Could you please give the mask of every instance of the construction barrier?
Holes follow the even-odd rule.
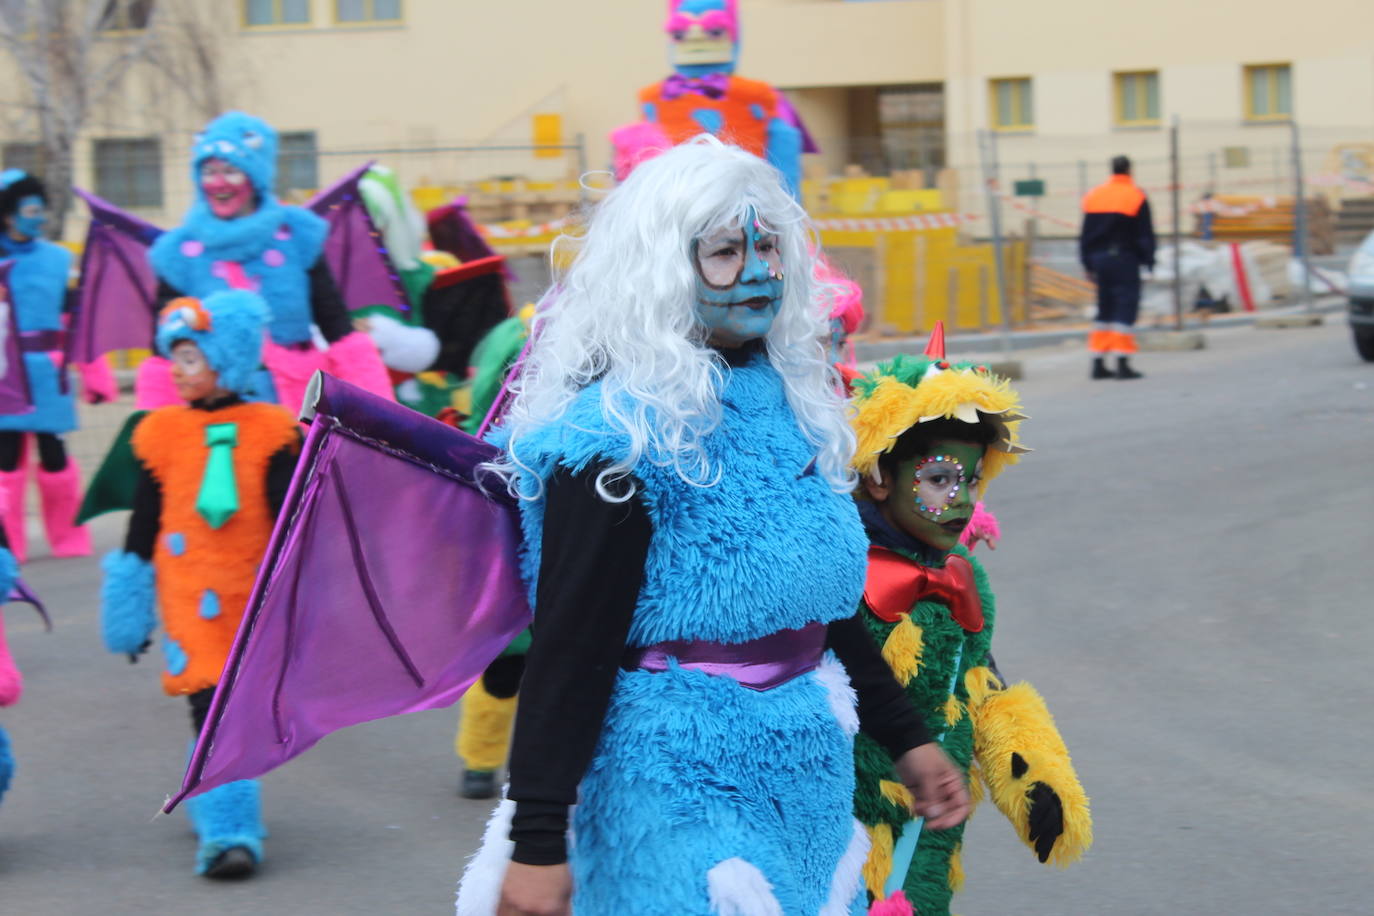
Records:
[[[850,228],[850,223],[885,223],[889,221],[823,217],[817,220],[824,248],[863,287],[870,328],[882,334],[910,334],[928,331],[936,321],[943,321],[950,332],[986,330],[1001,326],[1002,304],[998,289],[994,247],[990,244],[963,244],[955,225],[903,226],[898,218],[891,221],[899,227]],[[1025,322],[1028,270],[1026,241],[1012,238],[1003,245],[1012,323]]]

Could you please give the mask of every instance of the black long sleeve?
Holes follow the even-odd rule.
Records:
[[[348,308],[323,255],[309,271],[310,301],[313,321],[327,342],[331,344],[354,331]]]
[[[606,502],[594,491],[599,466],[576,474],[560,470],[547,484],[540,567],[536,588],[537,615],[520,694],[511,753],[509,797],[517,803],[511,831],[515,846],[512,861],[535,865],[557,864],[566,860],[565,838],[568,806],[576,802],[578,786],[593,757],[621,661],[642,582],[653,527],[638,496],[621,503]]]
[[[895,759],[907,751],[932,740],[921,716],[910,698],[896,679],[858,613],[850,617],[832,622],[827,629],[827,647],[833,651],[845,667],[858,699],[858,713],[861,730],[876,741]]]
[[[299,457],[299,445],[282,448],[272,455],[269,461],[266,480],[266,495],[272,517],[276,518],[281,512]]]
[[[1156,239],[1153,226],[1152,213],[1148,199],[1146,199],[1137,213],[1135,219],[1135,250],[1142,264],[1153,269],[1156,261]]]
[[[140,462],[132,513],[126,535],[125,550],[138,556],[143,560],[151,562],[161,524],[162,492],[158,482],[147,466]]]

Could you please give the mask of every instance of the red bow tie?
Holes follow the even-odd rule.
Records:
[[[868,553],[868,564],[864,601],[877,616],[887,622],[897,622],[902,614],[909,613],[918,600],[928,599],[941,602],[949,606],[951,618],[968,632],[975,633],[983,630],[984,620],[981,598],[977,590],[972,566],[965,557],[950,554],[943,568],[934,568],[921,565],[885,548],[871,546]]]

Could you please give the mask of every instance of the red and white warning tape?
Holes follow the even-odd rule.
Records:
[[[855,218],[834,218],[817,220],[815,224],[818,229],[825,231],[906,231],[956,227],[980,218],[974,214],[940,213],[936,214],[895,217]]]
[[[569,217],[559,219],[525,227],[513,227],[498,223],[482,224],[478,227],[483,235],[489,239],[498,240],[512,240],[526,238],[536,238],[563,231],[574,221]]]

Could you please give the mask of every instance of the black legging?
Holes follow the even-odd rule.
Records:
[[[203,729],[215,691],[215,687],[209,687],[188,695],[193,732],[198,736]]]
[[[50,473],[55,473],[66,469],[68,461],[64,444],[59,434],[39,432],[35,434],[38,444],[40,464],[43,470]],[[19,466],[25,433],[18,431],[0,431],[0,472],[11,472],[16,470]]]

